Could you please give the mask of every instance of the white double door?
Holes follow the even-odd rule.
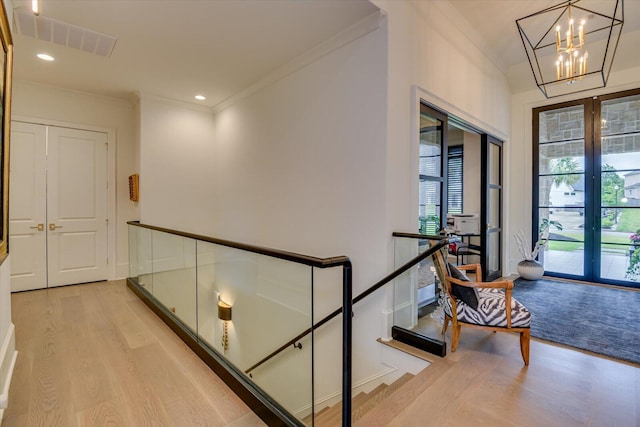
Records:
[[[97,281],[107,280],[107,137],[105,133],[13,121],[11,131],[10,174],[9,251],[11,255],[11,282],[12,292]]]

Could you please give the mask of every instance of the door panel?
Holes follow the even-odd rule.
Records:
[[[502,242],[502,197],[503,193],[502,178],[502,142],[487,134],[482,134],[482,188],[481,237],[481,251],[483,270],[483,280],[488,281],[496,280],[502,276],[501,246]]]
[[[587,156],[592,150],[592,143],[585,117],[589,117],[591,110],[581,100],[560,105],[558,108],[536,110],[534,131],[538,137],[536,185],[534,192],[537,196],[537,216],[534,220],[535,233],[532,237],[532,242],[536,241],[539,227],[547,221],[551,224],[546,232],[549,236],[549,243],[539,255],[539,260],[543,263],[546,274],[585,280],[588,276],[590,267],[585,260],[590,258],[587,248],[587,244],[585,231],[592,223],[592,217],[584,214],[589,210],[585,203],[592,200],[586,197],[592,163]],[[589,224],[585,223],[585,219],[589,219]]]
[[[49,131],[48,144],[48,159],[49,171],[47,207],[48,217],[47,227],[49,243],[48,259],[49,271],[49,287],[107,279],[107,270],[106,175],[106,135],[102,133],[71,129],[51,127]]]
[[[12,256],[11,282],[12,292],[102,280],[107,279],[107,179],[106,134],[95,132],[45,126],[41,125],[13,122],[12,129],[10,211],[10,249]]]
[[[9,244],[12,257],[11,274],[12,291],[18,291],[43,288],[47,287],[46,268],[46,163],[46,127],[36,125],[14,122],[11,129],[10,172],[10,202],[9,206],[10,230]]]
[[[640,276],[640,268],[634,275],[633,264],[640,266],[640,254],[633,243],[633,237],[640,227],[640,130],[640,90],[620,93],[578,100],[534,109],[534,155],[539,158],[534,164],[534,203],[538,204],[533,227],[540,227],[547,219],[552,225],[550,243],[543,253],[543,258],[546,274],[561,277],[629,286],[635,286]]]

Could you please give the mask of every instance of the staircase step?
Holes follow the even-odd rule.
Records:
[[[405,374],[389,385],[383,383],[368,393],[362,392],[352,398],[352,421],[359,419],[415,376],[409,373]],[[342,418],[342,410],[341,401],[333,406],[325,408],[316,414],[315,419],[315,426],[320,427],[331,427],[340,425]],[[311,424],[310,416],[308,421],[305,419],[307,426]]]
[[[410,380],[415,376],[409,373],[405,373],[405,374],[389,385],[384,387],[374,395],[373,392],[371,398],[358,407],[354,407],[352,418],[354,421],[359,419],[375,407]]]

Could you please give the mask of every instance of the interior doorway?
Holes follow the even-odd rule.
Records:
[[[12,292],[96,281],[107,279],[107,133],[22,122],[13,122],[11,131],[10,208],[9,218],[10,224],[9,246],[12,259],[11,280]]]
[[[445,231],[460,238],[460,251],[455,253],[457,263],[481,263],[483,271],[483,280],[492,280],[502,275],[502,200],[503,194],[502,141],[476,128],[461,120],[422,102],[420,106],[419,129],[419,192],[418,201],[419,233],[435,235]]]

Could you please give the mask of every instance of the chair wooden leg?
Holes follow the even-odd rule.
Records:
[[[453,328],[452,330],[453,334],[452,338],[451,351],[454,352],[456,351],[460,335],[461,328],[461,324],[453,324]]]
[[[531,331],[527,330],[520,333],[520,345],[522,357],[524,362],[525,366],[529,366],[530,341],[530,332]]]
[[[448,325],[450,321],[450,317],[446,314],[444,314],[444,321],[441,333],[443,336],[446,332],[448,327]]]

